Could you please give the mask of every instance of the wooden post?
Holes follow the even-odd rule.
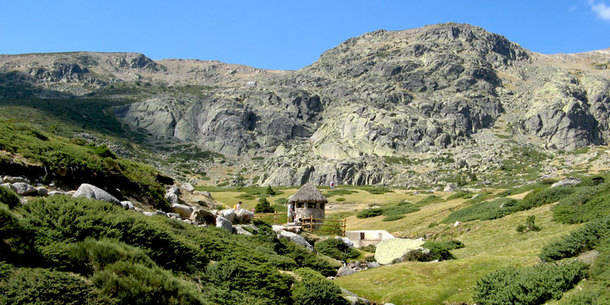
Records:
[[[345,236],[346,234],[346,226],[347,224],[345,216],[343,219],[342,226],[342,236]]]
[[[313,232],[313,216],[310,216],[310,223],[309,221],[310,227],[310,232]]]

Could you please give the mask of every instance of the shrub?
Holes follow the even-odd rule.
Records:
[[[386,216],[398,216],[419,211],[419,208],[407,201],[402,201],[396,205],[387,207],[384,207],[383,210],[382,214]]]
[[[528,217],[526,221],[526,224],[522,224],[518,225],[516,231],[522,233],[532,231],[539,231],[542,229],[536,225],[535,222],[535,216],[533,215]]]
[[[73,305],[88,304],[111,304],[108,299],[104,299],[98,295],[92,286],[81,279],[68,273],[53,271],[37,268],[17,268],[8,273],[6,278],[0,281],[0,304],[11,304],[18,305],[35,304],[40,305],[69,304]]]
[[[218,287],[222,287],[227,289],[240,291],[257,297],[261,299],[267,299],[273,304],[290,304],[290,287],[292,283],[291,277],[280,274],[277,270],[272,268],[267,264],[256,264],[241,260],[222,260],[222,261],[209,265],[206,272],[209,281]]]
[[[403,216],[405,215],[391,215],[383,218],[382,221],[387,222],[399,220],[405,217]]]
[[[472,192],[468,191],[458,191],[448,197],[447,196],[447,200],[451,200],[461,198],[466,199],[470,199],[474,195]]]
[[[342,202],[346,200],[346,199],[342,197],[339,197],[335,199],[337,202]]]
[[[83,242],[73,243],[54,243],[44,247],[41,251],[48,265],[63,270],[70,271],[86,275],[91,275],[96,271],[101,271],[107,266],[121,261],[124,262],[135,263],[150,267],[156,266],[154,262],[139,248],[133,247],[115,240],[110,240],[106,239],[100,240],[96,240],[89,238]]]
[[[274,209],[273,208],[265,197],[261,197],[259,200],[259,201],[255,207],[255,212],[260,213],[273,213],[274,211]]]
[[[594,219],[603,217],[610,216],[610,184],[602,184],[602,185],[583,187],[578,188],[575,192],[564,198],[553,208],[553,220],[563,223],[580,223],[590,221]]]
[[[295,271],[295,272],[300,279],[295,283],[292,289],[292,298],[294,302],[294,305],[316,305],[320,304],[335,305],[345,305],[350,304],[341,295],[341,289],[331,281],[325,278],[316,272],[308,268],[303,268]]]
[[[102,271],[95,273],[92,279],[93,283],[106,295],[118,300],[117,304],[132,305],[156,305],[169,304],[173,305],[188,304],[209,304],[203,300],[201,295],[195,285],[179,279],[175,277],[170,273],[159,268],[153,268],[139,264],[135,264],[127,262],[118,262],[108,266]]]
[[[419,261],[424,262],[437,260],[438,261],[456,259],[450,251],[451,250],[464,247],[463,243],[454,239],[449,241],[440,241],[436,242],[430,241],[425,242],[422,246],[425,249],[418,249],[408,252],[402,260],[415,261]]]
[[[442,198],[439,197],[435,195],[430,195],[426,197],[417,202],[417,204],[421,206],[422,205],[438,202],[442,201]]]
[[[358,257],[361,253],[357,250],[349,247],[343,241],[339,239],[332,238],[320,241],[315,244],[315,249],[319,252],[323,254],[339,260],[345,260]]]
[[[356,215],[358,219],[359,218],[366,218],[378,216],[383,214],[383,209],[379,208],[370,208],[361,211]]]
[[[489,202],[481,202],[453,212],[442,222],[449,223],[457,221],[461,221],[463,222],[477,220],[488,220],[500,218],[516,211],[518,201],[510,198],[499,198]]]
[[[4,187],[0,187],[0,202],[7,204],[11,209],[12,209],[17,206],[20,202],[20,200],[17,194],[11,189]]]
[[[574,192],[575,188],[567,186],[569,187],[558,187],[554,188],[540,189],[533,191],[525,196],[523,200],[520,201],[517,210],[525,210],[551,203],[558,201],[564,197]]]
[[[129,245],[143,249],[150,258],[160,266],[171,270],[192,272],[204,268],[208,260],[206,256],[200,249],[201,245],[185,240],[184,235],[184,230],[173,232],[170,225],[177,223],[169,219],[149,217],[126,211],[115,205],[105,202],[80,198],[73,198],[62,196],[53,196],[34,200],[23,208],[25,218],[24,225],[27,229],[35,233],[35,243],[39,249],[63,241],[78,242],[90,237],[97,239],[105,238],[116,239]],[[180,224],[180,228],[185,228],[184,224]]]
[[[542,304],[551,299],[560,299],[563,293],[571,288],[582,279],[586,276],[587,269],[587,265],[581,262],[575,261],[575,262],[564,264],[540,264],[532,267],[518,268],[507,268],[498,270],[491,273],[478,280],[476,285],[473,299],[477,304],[488,305],[521,304],[527,305]]]
[[[265,193],[266,194],[270,196],[276,195],[275,189],[274,191],[273,189],[270,185],[266,188]]]
[[[595,248],[602,240],[610,235],[610,216],[587,224],[557,241],[545,246],[542,250],[539,256],[543,261],[552,261],[575,256],[581,253]]]

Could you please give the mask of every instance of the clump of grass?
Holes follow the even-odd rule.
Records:
[[[349,195],[357,192],[355,191],[346,189],[342,189],[336,188],[337,189],[332,189],[325,192],[324,195],[325,197],[329,198],[335,196],[341,195],[341,196],[345,195]]]
[[[426,197],[417,202],[418,206],[422,206],[427,204],[439,202],[443,200],[442,198],[435,195],[430,195]]]
[[[468,207],[453,212],[442,222],[447,223],[452,223],[456,221],[467,222],[465,221],[482,220],[489,220],[499,218],[514,212],[518,204],[518,200],[507,198],[500,198],[492,201],[476,203]]]

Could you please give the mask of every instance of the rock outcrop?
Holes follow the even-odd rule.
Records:
[[[465,173],[477,170],[483,172],[501,167],[503,158],[511,158],[514,148],[534,146],[541,150],[571,150],[588,145],[608,143],[610,139],[610,87],[610,50],[573,54],[545,55],[529,51],[501,36],[471,25],[449,23],[402,31],[376,31],[352,38],[323,53],[317,61],[298,71],[271,71],[213,61],[173,60],[154,61],[141,54],[127,53],[77,53],[0,56],[0,77],[8,87],[28,90],[0,90],[0,94],[32,95],[59,98],[74,96],[129,98],[137,102],[114,107],[114,113],[122,122],[160,142],[194,144],[199,150],[222,156],[245,169],[251,183],[267,185],[298,185],[310,182],[318,184],[429,184],[443,178],[433,171],[425,178],[413,174],[410,158],[414,155],[426,157],[444,172],[460,169]],[[179,194],[168,192],[168,198],[174,205]],[[510,137],[512,141],[500,141],[501,137]],[[460,159],[447,156],[459,154]]]

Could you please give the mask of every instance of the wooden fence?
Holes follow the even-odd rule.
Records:
[[[311,217],[302,219],[301,224],[302,229],[309,232],[326,235],[334,235],[345,236],[346,228],[346,218],[337,219],[329,218],[321,219],[315,218]],[[287,216],[285,212],[275,212],[273,213],[255,213],[254,218],[260,220],[273,224],[283,224],[287,222]]]

